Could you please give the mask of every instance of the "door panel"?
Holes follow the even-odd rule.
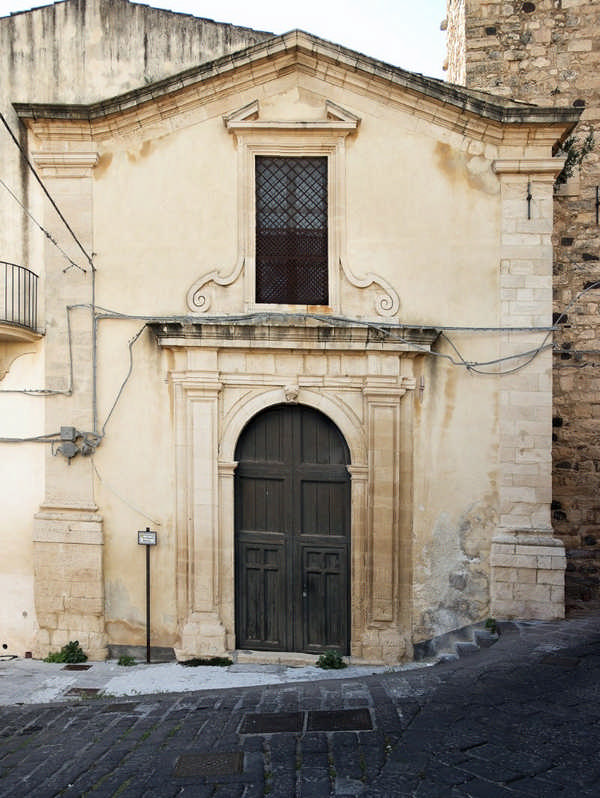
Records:
[[[349,596],[350,484],[348,471],[349,455],[344,439],[331,421],[317,411],[301,406],[280,405],[259,414],[242,433],[236,449],[235,507],[236,549],[236,622],[238,647],[316,652],[333,649],[346,654],[349,648]]]
[[[312,546],[303,546],[301,558],[304,584],[303,589],[303,602],[304,606],[302,630],[303,634],[301,650],[318,652],[328,650],[346,651],[347,646],[347,616],[345,610],[347,594],[347,584],[346,579],[347,569],[346,552],[342,549],[323,548]]]
[[[254,531],[269,532],[283,532],[284,504],[284,483],[282,479],[258,477],[254,478],[241,475],[239,480],[240,498],[238,503],[240,516],[239,520],[240,530],[248,532]]]
[[[301,485],[301,521],[300,534],[305,535],[323,535],[345,537],[348,523],[346,508],[346,497],[347,487],[345,483],[330,483],[302,480]]]
[[[285,619],[279,608],[284,587],[284,546],[245,542],[240,547],[239,552],[242,562],[240,592],[241,604],[239,608],[242,635],[237,645],[242,648],[263,648],[280,649],[287,644]]]

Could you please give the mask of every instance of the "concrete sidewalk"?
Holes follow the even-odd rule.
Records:
[[[0,657],[0,705],[23,704],[41,704],[60,701],[74,701],[87,697],[112,697],[184,692],[282,684],[297,682],[365,677],[373,674],[424,667],[435,663],[416,663],[397,667],[375,666],[350,666],[342,670],[323,670],[314,666],[290,667],[279,665],[236,664],[225,667],[206,666],[186,667],[176,662],[119,666],[116,661],[94,662],[68,666],[63,664],[47,663],[40,660]]]
[[[508,624],[496,644],[457,662],[443,662],[433,667],[356,676],[342,670],[335,678],[249,686],[133,696],[126,700],[104,697],[91,700],[70,696],[50,704],[0,706],[0,797],[91,796],[98,798],[165,798],[188,795],[197,798],[511,798],[598,798],[600,791],[600,615],[589,615],[564,621]],[[21,663],[8,664],[14,676],[34,685],[37,676],[17,672]],[[105,663],[107,688],[118,666]],[[91,678],[92,670],[75,674],[75,679]],[[53,678],[65,679],[57,669]]]

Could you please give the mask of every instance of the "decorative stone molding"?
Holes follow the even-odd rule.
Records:
[[[500,159],[493,161],[492,167],[495,174],[533,174],[548,175],[555,178],[563,169],[567,157],[553,157],[555,158],[537,159]]]
[[[384,317],[390,317],[398,314],[400,303],[399,296],[392,286],[383,278],[374,274],[368,273],[363,277],[356,276],[345,262],[340,256],[339,261],[342,272],[350,284],[359,289],[366,289],[373,285],[378,286],[383,289],[384,293],[378,294],[375,300],[375,306],[377,314]]]
[[[327,158],[328,210],[328,229],[338,231],[329,242],[329,300],[325,308],[341,313],[338,260],[345,240],[346,197],[345,176],[345,141],[349,134],[356,133],[361,121],[359,116],[326,99],[320,119],[261,119],[259,101],[255,100],[223,117],[224,125],[237,144],[238,184],[238,251],[245,257],[244,280],[244,310],[266,309],[272,312],[272,306],[255,302],[255,156],[284,157],[318,156]],[[204,301],[204,295],[196,293],[201,286],[196,286],[195,301]],[[295,305],[282,305],[283,308],[298,309]],[[197,313],[198,304],[192,308]],[[386,307],[387,298],[381,307]]]
[[[314,121],[292,120],[259,120],[259,101],[255,101],[231,113],[223,118],[225,126],[230,132],[235,132],[247,130],[276,130],[329,131],[334,130],[349,133],[356,130],[360,123],[360,118],[343,108],[328,100],[325,103],[326,118]]]
[[[440,332],[433,327],[385,326],[382,322],[380,330],[367,325],[330,319],[324,322],[301,314],[274,313],[268,314],[255,313],[220,321],[210,318],[191,322],[170,321],[166,322],[152,322],[148,324],[161,346],[175,348],[199,346],[212,346],[220,348],[244,348],[279,349],[286,346],[309,351],[321,352],[325,349],[361,352],[368,350],[394,352],[415,355],[427,354]]]
[[[235,283],[242,273],[245,265],[245,257],[240,257],[233,270],[227,275],[222,275],[216,270],[202,276],[191,286],[187,293],[186,299],[188,308],[195,313],[204,313],[208,311],[211,305],[212,296],[209,287],[211,283],[222,287],[226,287]]]
[[[291,404],[296,404],[298,401],[298,397],[300,389],[298,385],[288,385],[284,387],[285,402]]]
[[[543,123],[534,129],[529,128],[530,139],[540,136],[551,144],[563,133],[564,123],[579,115],[570,108],[541,108],[516,103],[476,91],[470,91],[384,64],[301,31],[295,30],[191,69],[155,84],[145,86],[109,100],[82,106],[64,106],[14,103],[17,113],[31,127],[36,127],[45,135],[62,135],[62,129],[77,125],[83,134],[103,138],[138,134],[140,127],[152,126],[161,132],[187,125],[193,110],[253,85],[258,88],[267,81],[296,70],[308,75],[326,74],[331,83],[340,86],[347,85],[350,76],[353,91],[380,98],[410,114],[463,134],[465,113],[470,113],[469,136],[501,143],[504,135],[503,123],[516,124],[533,121]],[[232,126],[243,124],[243,119],[232,119]],[[343,120],[334,120],[330,124],[348,124]]]
[[[402,433],[403,424],[400,398],[417,385],[413,376],[367,373],[368,329],[356,328],[362,342],[337,340],[343,352],[363,352],[365,371],[350,377],[340,377],[335,368],[318,378],[318,386],[313,386],[310,377],[272,373],[273,355],[262,344],[256,349],[253,342],[235,338],[239,325],[223,324],[235,337],[222,339],[218,348],[243,345],[242,355],[252,356],[261,380],[254,384],[245,372],[216,370],[213,383],[194,365],[198,348],[212,350],[213,343],[206,336],[175,338],[176,327],[156,325],[160,345],[176,350],[184,346],[188,354],[180,360],[180,371],[168,374],[174,398],[176,431],[176,493],[179,641],[175,651],[179,658],[226,653],[235,647],[234,530],[234,498],[235,448],[242,430],[257,413],[282,401],[302,403],[325,413],[340,430],[350,450],[352,548],[351,552],[351,654],[360,661],[397,662],[406,656],[409,634],[403,577],[400,551],[405,552],[411,524],[394,509],[399,502],[404,483],[401,465],[409,456]],[[326,341],[312,336],[324,327],[304,322],[304,351],[332,347],[331,360],[337,360],[336,339],[344,328],[326,327]],[[280,350],[289,351],[290,324],[281,324],[282,340],[272,340]],[[373,342],[372,357],[385,357],[385,343]],[[207,335],[215,325],[208,320],[202,327]],[[254,325],[251,329],[260,334],[263,327]],[[363,412],[368,419],[367,432],[363,424]],[[373,566],[377,574],[373,577],[368,575]],[[406,344],[395,344],[396,352]],[[357,397],[364,396],[363,407]]]
[[[93,169],[98,162],[99,156],[98,151],[76,152],[60,152],[39,151],[30,153],[38,170],[43,176],[61,178],[75,178],[90,177]]]

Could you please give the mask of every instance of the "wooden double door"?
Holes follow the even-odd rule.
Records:
[[[338,428],[320,412],[301,405],[278,405],[260,413],[245,428],[237,445],[235,489],[236,632],[238,648],[318,653],[331,649],[345,655],[349,652],[349,623],[350,485],[348,448]]]

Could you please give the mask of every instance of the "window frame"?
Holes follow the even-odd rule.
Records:
[[[346,239],[345,186],[345,138],[347,131],[321,129],[313,132],[259,129],[236,130],[238,156],[238,241],[239,251],[244,262],[243,276],[244,312],[313,312],[340,313],[340,261],[344,254],[343,247]],[[255,238],[256,208],[255,159],[257,155],[271,157],[327,157],[328,204],[327,211],[328,237],[328,277],[329,305],[305,305],[260,303],[256,302],[256,242]]]
[[[307,283],[303,278],[303,269],[314,267],[317,271],[315,275],[326,295],[325,301],[319,301],[316,297],[309,305],[329,307],[329,226],[328,222],[329,196],[328,156],[268,156],[254,154],[255,204],[261,202],[262,214],[261,225],[259,225],[259,208],[255,207],[255,297],[257,304],[265,304],[278,306],[292,304],[305,306],[306,302],[292,302],[293,294],[312,293],[306,291]],[[295,198],[303,194],[307,196],[303,187],[315,185],[319,194],[315,205],[303,208],[300,212],[300,219],[307,220],[306,214],[311,210],[319,216],[320,227],[308,224],[305,229],[306,237],[320,230],[319,240],[325,251],[319,256],[317,263],[311,263],[309,255],[302,264],[302,255],[298,256],[293,250],[298,244],[303,251],[302,230],[294,227],[292,220],[298,213],[296,198],[291,201],[290,190]],[[267,277],[260,279],[257,250],[260,241],[269,248],[267,241],[274,233],[278,248],[284,246],[284,251],[276,256],[265,254],[261,265],[273,276],[280,272],[285,276],[274,292],[279,298],[266,301],[264,297],[270,290]],[[277,221],[274,227],[265,221],[275,207],[279,209],[280,201],[284,220],[282,227]],[[292,245],[292,251],[285,251],[284,237],[288,238],[287,246]],[[276,267],[268,261],[275,256],[277,260]],[[303,165],[305,170],[298,164],[302,161],[313,161]],[[261,174],[265,176],[264,180],[258,181]],[[297,231],[295,236],[292,232],[293,228]],[[263,297],[259,303],[258,295]],[[294,244],[289,238],[291,234]]]
[[[312,141],[301,143],[295,142],[272,144],[264,143],[248,143],[246,150],[246,176],[247,212],[245,216],[245,245],[244,250],[247,254],[245,273],[245,294],[248,310],[271,312],[275,309],[291,312],[331,312],[339,309],[339,274],[335,266],[340,259],[339,245],[340,231],[336,221],[340,219],[340,214],[337,208],[340,193],[336,185],[338,174],[336,158],[338,148],[335,143],[316,143]],[[275,157],[327,157],[327,205],[328,287],[329,301],[327,305],[310,305],[286,303],[278,304],[256,302],[256,173],[255,168],[256,156]]]

